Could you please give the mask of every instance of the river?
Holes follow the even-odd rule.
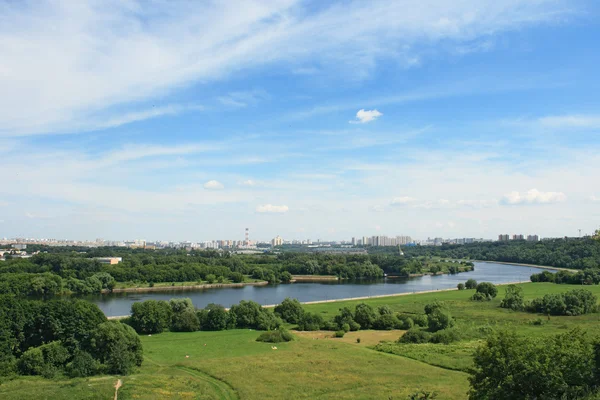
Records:
[[[470,279],[474,279],[479,282],[487,281],[496,284],[529,280],[530,274],[542,272],[543,269],[507,264],[488,263],[476,262],[474,271],[465,272],[454,275],[425,276],[406,279],[385,279],[373,281],[333,282],[314,282],[259,286],[247,286],[239,288],[220,288],[184,291],[179,290],[159,292],[106,294],[85,297],[89,300],[98,305],[107,316],[121,316],[129,314],[132,303],[151,299],[158,300],[168,300],[172,298],[189,297],[197,308],[202,308],[211,303],[221,304],[227,308],[241,300],[252,300],[263,305],[278,304],[287,297],[296,298],[302,302],[407,293],[454,288],[460,283]]]

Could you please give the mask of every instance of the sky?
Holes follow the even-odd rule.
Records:
[[[285,239],[339,240],[376,235],[449,238],[468,237],[497,238],[498,234],[536,234],[547,238],[591,233],[600,226],[600,4],[592,0],[485,0],[303,1],[291,0],[223,1],[49,0],[22,1],[0,0],[0,237],[175,240],[243,239],[244,229],[249,227],[251,239],[269,240],[278,234]]]

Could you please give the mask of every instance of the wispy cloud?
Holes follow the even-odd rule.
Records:
[[[146,110],[124,113],[119,107],[165,96],[182,87],[198,82],[210,82],[227,77],[234,72],[277,63],[315,63],[366,78],[379,60],[391,57],[413,65],[415,59],[424,64],[423,54],[414,54],[415,44],[443,42],[460,44],[524,26],[560,20],[573,12],[571,2],[555,0],[497,2],[492,0],[467,0],[456,3],[443,0],[429,0],[427,7],[416,7],[413,0],[367,3],[359,1],[330,3],[316,10],[299,1],[247,2],[234,8],[222,3],[205,4],[184,2],[153,2],[149,4],[137,0],[96,2],[88,0],[62,4],[47,0],[28,5],[11,2],[0,8],[0,52],[2,59],[0,78],[0,123],[2,136],[37,133],[81,131],[116,126],[162,115],[172,115],[172,110]],[[224,97],[224,101],[237,106],[248,103],[240,99]]]
[[[360,109],[356,114],[356,119],[348,122],[355,124],[360,123],[364,124],[365,123],[371,122],[377,119],[383,115],[382,113],[375,109],[373,110],[368,110]]]
[[[224,185],[220,182],[215,180],[209,180],[211,181],[207,181],[203,186],[205,189],[212,190],[220,190],[224,189]]]
[[[507,205],[530,204],[548,204],[562,202],[566,201],[566,195],[561,192],[542,192],[536,189],[532,189],[523,193],[515,191],[505,194],[502,200],[502,203]]]
[[[580,115],[575,114],[573,115],[547,116],[539,119],[538,121],[541,126],[545,127],[562,129],[567,128],[575,128],[596,129],[600,129],[600,115]]]
[[[401,206],[416,203],[417,199],[407,196],[401,196],[403,197],[398,197],[391,199],[393,200],[389,203],[393,206]]]
[[[227,106],[238,107],[246,107],[250,105],[255,105],[260,101],[270,98],[266,91],[260,90],[252,90],[254,91],[231,92],[227,95],[218,97],[218,101],[222,104]]]
[[[256,207],[256,212],[261,213],[285,213],[289,211],[289,209],[287,205],[278,205],[267,204],[263,205],[260,205]]]

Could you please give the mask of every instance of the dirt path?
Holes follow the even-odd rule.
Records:
[[[229,400],[238,400],[239,398],[237,394],[234,389],[229,386],[226,382],[224,382],[198,370],[187,367],[178,364],[177,368],[196,378],[205,382],[215,389],[218,394],[220,399]]]
[[[115,391],[114,400],[117,400],[118,398],[118,391],[119,389],[122,385],[122,380],[120,379],[118,379],[114,387],[115,387]]]

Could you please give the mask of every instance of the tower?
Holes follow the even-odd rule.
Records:
[[[249,241],[249,228],[245,228],[245,246],[249,246],[250,242]]]

